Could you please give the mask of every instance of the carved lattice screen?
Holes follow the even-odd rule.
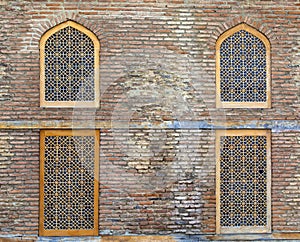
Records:
[[[41,106],[74,106],[77,102],[77,105],[84,104],[85,106],[98,105],[99,87],[98,83],[99,79],[98,67],[99,63],[99,44],[97,39],[93,33],[81,26],[71,21],[68,21],[50,30],[42,37],[41,42]]]
[[[98,233],[98,160],[99,152],[98,131],[75,131],[62,130],[58,131],[41,131],[41,176],[40,235],[94,235]]]
[[[269,90],[269,62],[270,48],[268,40],[261,34],[257,31],[244,24],[242,24],[224,33],[217,42],[217,93],[220,99],[217,103],[218,104],[222,103],[224,107],[237,107],[241,106],[256,107],[267,107],[270,93]]]
[[[267,131],[250,130],[231,130],[229,131],[217,131],[217,138],[217,210],[217,226],[220,233],[261,232],[268,232],[270,228],[270,166],[269,161],[270,157],[269,134]]]

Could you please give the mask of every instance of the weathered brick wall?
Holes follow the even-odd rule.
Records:
[[[300,210],[299,212],[300,204],[300,133],[299,132],[291,132],[273,133],[272,136],[272,178],[272,199],[273,209],[272,213],[273,223],[273,230],[278,231],[299,231],[300,225]]]
[[[1,130],[0,133],[0,235],[11,234],[15,234],[36,235],[38,230],[39,191],[39,132],[30,130]]]
[[[215,170],[214,131],[198,129],[204,126],[208,128],[272,128],[272,228],[274,232],[299,232],[300,222],[299,138],[300,78],[299,72],[300,28],[299,16],[300,6],[297,1],[204,1],[158,0],[102,1],[84,0],[80,1],[54,0],[48,1],[0,0],[0,131],[0,235],[23,234],[37,236],[38,226],[39,174],[39,129],[57,127],[70,128],[88,124],[101,130],[100,181],[100,234],[132,233],[143,234],[200,234],[215,233]],[[68,19],[74,20],[97,34],[101,44],[100,59],[101,105],[100,109],[39,108],[39,39],[46,30]],[[220,34],[241,22],[245,22],[263,32],[271,42],[272,109],[215,109],[215,42]],[[183,123],[172,122],[177,120],[196,121]]]
[[[299,79],[297,68],[299,56],[299,7],[295,1],[279,1],[275,3],[268,1],[251,1],[243,2],[233,1],[215,2],[189,1],[185,3],[178,1],[143,1],[98,3],[91,1],[74,2],[64,1],[7,1],[3,1],[1,8],[2,15],[1,19],[2,65],[5,70],[6,82],[2,91],[6,93],[7,98],[0,101],[10,105],[1,105],[2,120],[10,120],[12,116],[18,119],[27,120],[45,120],[70,119],[74,118],[72,109],[39,108],[39,40],[42,34],[50,28],[63,21],[70,19],[76,21],[95,32],[101,42],[101,63],[100,67],[101,95],[101,109],[97,110],[95,115],[97,120],[110,120],[116,104],[123,101],[118,90],[111,90],[119,82],[129,78],[131,71],[139,71],[147,73],[151,70],[158,70],[172,74],[174,78],[184,78],[200,95],[199,108],[195,109],[193,116],[185,118],[197,120],[209,116],[217,120],[223,116],[223,112],[215,108],[215,42],[219,35],[229,28],[243,21],[263,32],[270,39],[272,50],[272,109],[261,109],[253,111],[242,109],[238,111],[230,109],[226,110],[227,119],[239,123],[241,115],[245,120],[292,119],[300,116],[296,110],[299,106]],[[88,116],[95,114],[93,110],[83,113]],[[127,92],[121,94],[126,96]]]
[[[214,151],[214,136],[211,131],[191,130],[149,130],[132,129],[128,130],[103,130],[101,134],[101,149],[100,180],[101,187],[100,210],[100,228],[103,233],[123,233],[127,232],[134,233],[183,233],[194,234],[214,232],[215,228],[215,199],[214,192],[215,188],[214,177],[215,172]]]
[[[191,234],[214,233],[215,229],[215,181],[214,132],[210,130],[152,130],[132,129],[128,130],[101,130],[100,178],[100,230],[103,234],[142,233],[174,233],[178,232]],[[1,200],[1,234],[37,234],[38,222],[39,180],[39,132],[35,131],[22,130],[12,131],[2,130],[0,142],[1,160]],[[299,231],[299,162],[300,133],[290,132],[279,133],[275,132],[272,136],[272,208],[273,231]]]

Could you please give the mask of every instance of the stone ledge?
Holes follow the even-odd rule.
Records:
[[[176,242],[176,240],[171,236],[158,236],[153,235],[149,236],[105,236],[101,237],[101,242]]]
[[[106,235],[91,237],[87,236],[87,237],[39,237],[30,236],[30,237],[18,235],[19,236],[9,236],[0,238],[0,242],[29,242],[33,241],[46,242],[87,242],[188,242],[211,241],[275,241],[300,241],[300,231],[298,232],[286,232],[282,233],[262,234],[239,234],[217,235],[210,234],[206,235],[196,235],[174,234],[166,236],[158,235],[120,235],[116,236],[112,235]]]
[[[278,241],[289,240],[299,240],[300,238],[300,232],[298,233],[282,233],[262,234],[235,234],[221,235],[217,235],[207,236],[205,237],[209,240],[218,241],[246,241],[261,241],[259,240],[266,241],[273,241],[280,240]]]
[[[0,129],[207,129],[211,130],[224,129],[269,129],[273,132],[290,131],[300,131],[300,122],[297,120],[266,120],[264,121],[258,120],[235,122],[225,122],[225,123],[201,121],[167,121],[155,123],[147,122],[133,122],[109,121],[96,121],[92,122],[82,121],[63,121],[59,120],[45,121],[46,120],[38,121],[0,121]]]

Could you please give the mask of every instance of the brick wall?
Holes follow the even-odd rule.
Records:
[[[215,230],[215,173],[214,128],[272,128],[272,232],[299,232],[300,223],[299,136],[299,109],[300,97],[299,80],[300,6],[297,1],[225,1],[137,0],[100,2],[90,0],[74,1],[54,0],[48,1],[0,0],[0,157],[0,235],[22,235],[37,236],[38,226],[39,175],[39,129],[58,128],[87,127],[101,129],[100,182],[100,234],[213,234]],[[39,108],[39,39],[46,30],[68,19],[78,22],[95,33],[101,43],[100,60],[101,102],[99,109],[79,109]],[[220,33],[244,21],[265,34],[271,43],[272,109],[215,109],[215,43]]]
[[[39,192],[39,132],[30,130],[1,130],[0,135],[0,162],[0,225],[0,235],[11,234],[37,234],[38,228]]]
[[[102,232],[108,229],[114,230],[105,232],[123,233],[127,231],[133,233],[164,233],[213,233],[215,228],[215,211],[214,182],[215,167],[214,160],[214,136],[211,131],[191,130],[142,130],[132,129],[128,130],[103,130],[101,134],[101,150],[100,179],[101,187],[100,210],[100,225]]]
[[[154,69],[172,74],[174,78],[183,78],[194,88],[204,101],[204,107],[196,109],[193,116],[185,118],[197,120],[208,116],[208,111],[216,119],[223,115],[222,111],[215,109],[215,71],[214,48],[215,42],[219,35],[229,28],[241,22],[245,22],[263,32],[270,39],[272,50],[272,109],[260,109],[253,112],[243,108],[238,112],[230,109],[226,110],[226,118],[235,122],[239,122],[242,115],[245,120],[287,119],[293,119],[299,115],[296,111],[299,106],[299,83],[297,67],[299,55],[298,32],[299,22],[298,18],[299,8],[295,2],[279,1],[275,3],[268,1],[264,1],[239,3],[235,1],[213,2],[205,3],[200,1],[183,3],[168,1],[123,2],[99,3],[91,1],[76,3],[60,1],[55,2],[39,1],[7,1],[6,5],[2,5],[1,30],[2,53],[1,57],[4,80],[2,91],[6,93],[7,98],[0,101],[10,105],[1,105],[2,120],[11,120],[12,115],[15,119],[29,120],[49,120],[72,119],[73,115],[72,109],[47,109],[39,107],[39,40],[42,34],[50,28],[63,21],[70,19],[78,22],[93,31],[100,38],[101,48],[101,64],[100,68],[101,94],[101,104],[102,108],[96,111],[96,120],[110,120],[115,104],[122,101],[118,90],[111,90],[119,82],[129,78],[131,71],[147,72]],[[86,115],[91,114],[86,110]]]
[[[272,162],[273,170],[272,183],[273,225],[273,229],[276,231],[299,231],[300,225],[300,213],[299,209],[300,205],[300,175],[300,133],[298,132],[283,132],[281,133],[273,133],[272,138]]]
[[[131,129],[129,130],[102,130],[101,135],[100,174],[100,230],[103,234],[142,233],[182,233],[192,234],[215,233],[215,182],[214,131],[205,130],[167,130]],[[39,174],[39,135],[38,131],[18,130],[3,130],[0,135],[1,165],[1,202],[1,234],[36,234],[38,226]],[[272,209],[273,231],[298,231],[299,225],[299,132],[272,133]]]

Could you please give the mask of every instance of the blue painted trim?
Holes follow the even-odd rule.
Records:
[[[206,121],[175,121],[169,122],[167,123],[167,127],[171,129],[208,129],[212,130],[225,129],[269,129],[273,131],[271,132],[292,131],[300,131],[300,125],[299,121],[274,120],[276,121],[253,121],[244,124],[228,125],[226,123],[223,125],[216,125],[209,123]]]
[[[92,236],[72,237],[61,236],[57,237],[38,237],[38,238],[37,242],[97,242],[101,241],[101,237],[99,236]]]

